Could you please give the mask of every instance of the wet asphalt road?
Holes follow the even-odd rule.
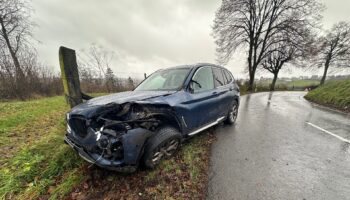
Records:
[[[213,144],[209,177],[209,184],[207,194],[207,199],[221,199],[225,200],[232,199],[242,200],[249,199],[286,199],[307,200],[311,199],[320,200],[325,199],[329,200],[350,199],[350,144],[341,140],[341,138],[350,140],[350,115],[343,114],[319,107],[311,104],[302,97],[307,93],[301,92],[277,92],[273,93],[260,93],[242,96],[238,119],[235,126],[222,126],[217,128],[217,141]]]

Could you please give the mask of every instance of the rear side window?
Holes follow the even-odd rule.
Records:
[[[227,83],[233,82],[232,81],[233,79],[231,74],[226,70],[224,70],[224,73],[226,77],[227,81]]]
[[[225,85],[225,83],[226,81],[221,69],[219,68],[213,67],[213,71],[214,81],[215,87],[219,87]]]
[[[199,69],[198,70],[195,74],[192,79],[191,87],[193,88],[194,93],[196,93],[210,90],[214,88],[214,84],[213,75],[211,67],[203,67]]]

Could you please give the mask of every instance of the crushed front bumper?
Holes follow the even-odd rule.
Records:
[[[145,141],[154,133],[148,130],[140,128],[130,130],[120,138],[123,147],[124,153],[123,160],[117,161],[112,161],[104,158],[100,154],[88,151],[82,144],[80,144],[79,140],[71,134],[73,133],[67,133],[64,139],[65,143],[72,147],[82,158],[88,162],[96,165],[103,168],[120,172],[130,173],[136,171],[137,167],[138,167],[139,161],[142,155]]]

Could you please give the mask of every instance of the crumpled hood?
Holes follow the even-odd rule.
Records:
[[[100,108],[105,105],[112,103],[121,104],[129,102],[141,101],[145,101],[146,100],[151,102],[153,101],[157,101],[159,97],[161,97],[173,94],[177,91],[128,91],[126,92],[122,92],[108,95],[94,98],[74,107],[70,112],[70,114],[78,115],[82,115],[88,117],[92,115],[96,112],[98,108]]]

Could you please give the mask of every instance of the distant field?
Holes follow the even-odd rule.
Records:
[[[275,87],[275,91],[287,91],[285,90],[294,91],[299,91],[307,89],[305,88],[313,87],[319,85],[319,81],[317,80],[297,80],[289,81],[281,80],[277,80]],[[253,93],[254,92],[261,92],[270,91],[270,87],[272,80],[256,80],[254,84],[255,86]],[[247,84],[242,84],[242,81],[240,84],[240,88],[241,94],[244,94],[248,92],[247,89],[248,88]]]
[[[342,80],[340,81],[329,81],[325,83],[325,85],[318,88],[308,93],[305,98],[311,101],[328,106],[329,106],[343,110],[350,111],[350,80]]]
[[[295,81],[287,82],[282,82],[278,81],[277,84],[285,84],[289,87],[303,87],[314,86],[319,85],[320,81],[316,80],[293,80]]]
[[[162,163],[155,171],[142,170],[132,175],[124,175],[99,169],[95,167],[91,167],[72,150],[68,145],[64,144],[63,139],[65,132],[65,114],[69,109],[63,97],[53,97],[23,102],[6,102],[0,103],[0,151],[1,155],[0,162],[0,199],[37,199],[41,197],[45,199],[61,199],[68,196],[73,197],[83,196],[92,199],[102,191],[108,196],[116,198],[134,199],[140,197],[148,199],[183,198],[202,199],[206,183],[209,149],[211,138],[210,134],[203,134],[190,140],[174,158]]]
[[[278,79],[276,83],[276,88],[286,88],[290,90],[294,88],[297,89],[299,88],[300,89],[307,87],[319,85],[319,81],[317,80],[300,80],[286,81]],[[267,81],[256,81],[256,84],[264,87],[269,87],[271,83],[271,80]]]

